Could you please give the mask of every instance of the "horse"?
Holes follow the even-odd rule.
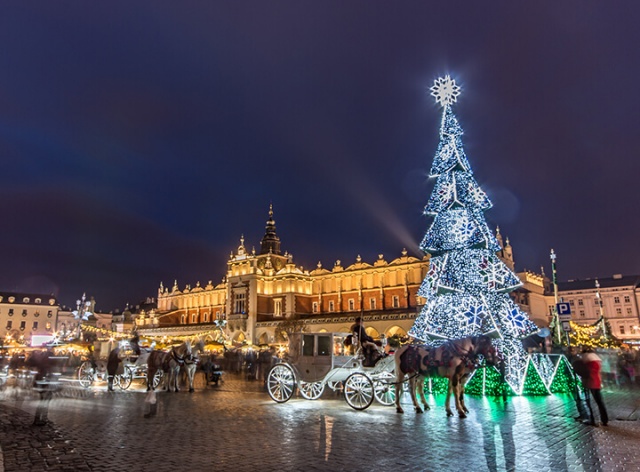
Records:
[[[186,372],[189,385],[189,391],[190,393],[194,392],[194,380],[198,362],[199,358],[198,353],[204,353],[204,340],[199,340],[193,345],[192,349],[192,353],[185,358],[184,363],[185,372]]]
[[[178,381],[178,375],[180,366],[184,364],[186,358],[192,355],[192,349],[191,342],[187,340],[181,344],[173,347],[168,351],[155,350],[151,351],[147,360],[147,391],[154,390],[153,380],[158,370],[162,370],[166,375],[165,384],[168,391],[173,383],[175,392],[179,392]]]
[[[450,406],[450,397],[453,392],[457,411],[461,419],[466,417],[467,409],[464,403],[464,383],[478,366],[479,355],[483,356],[489,364],[495,364],[497,360],[496,351],[489,337],[485,335],[481,335],[448,341],[435,349],[427,346],[409,345],[402,346],[395,352],[396,392],[396,412],[405,413],[400,404],[404,379],[408,375],[410,394],[417,413],[423,413],[416,397],[417,390],[425,410],[430,410],[424,395],[424,382],[426,377],[440,376],[448,379],[448,387],[445,404],[447,416],[453,416]]]

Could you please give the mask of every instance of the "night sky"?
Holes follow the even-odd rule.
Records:
[[[96,299],[99,311],[107,311],[156,296],[160,281],[169,286],[222,281],[230,251],[235,250],[243,233],[249,250],[259,246],[271,202],[283,250],[291,252],[296,263],[312,270],[320,260],[329,270],[338,258],[347,267],[358,255],[371,264],[380,252],[390,261],[406,247],[414,256],[431,220],[421,214],[433,185],[427,176],[437,145],[441,111],[427,91],[435,78],[449,73],[464,89],[454,109],[466,134],[462,141],[476,177],[495,205],[485,216],[493,229],[497,224],[514,247],[517,270],[550,271],[549,250],[557,251],[559,280],[640,273],[638,183],[640,172],[640,4],[634,2],[536,2],[242,1],[154,2],[3,2],[0,13],[0,290],[57,294],[62,304],[71,305],[85,292]]]

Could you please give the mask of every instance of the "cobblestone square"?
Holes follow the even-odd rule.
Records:
[[[126,470],[149,471],[204,471],[208,470],[261,471],[368,471],[373,470],[444,471],[631,471],[640,470],[640,425],[637,420],[638,391],[626,390],[604,391],[612,420],[608,427],[593,427],[575,422],[576,411],[571,398],[560,396],[510,398],[507,403],[491,398],[468,397],[467,404],[471,412],[467,419],[446,418],[442,396],[428,397],[432,409],[424,414],[416,415],[407,403],[404,416],[397,414],[394,408],[375,405],[364,411],[354,411],[338,395],[328,392],[318,401],[309,401],[295,397],[287,403],[279,404],[272,401],[259,382],[249,382],[229,375],[223,386],[200,388],[190,395],[187,391],[158,393],[158,415],[152,418],[144,418],[146,393],[142,386],[109,394],[103,387],[55,397],[50,403],[47,426],[32,426],[37,402],[34,398],[15,399],[6,393],[0,403],[0,444],[2,448],[2,468],[6,471],[107,471]]]

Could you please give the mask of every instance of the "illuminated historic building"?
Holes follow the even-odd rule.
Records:
[[[55,331],[58,314],[60,309],[59,304],[55,296],[48,294],[33,294],[6,292],[0,292],[0,327],[4,328],[2,332],[5,341],[16,341],[30,345],[32,341],[39,346],[38,338],[50,338]]]
[[[573,280],[559,284],[558,293],[562,300],[570,304],[572,320],[577,323],[585,325],[594,325],[603,315],[608,322],[614,336],[623,341],[630,342],[640,342],[640,334],[640,275],[624,276],[619,274],[604,278],[580,280]]]
[[[307,331],[347,332],[357,316],[361,316],[369,333],[374,337],[399,335],[405,336],[424,301],[417,292],[428,270],[428,255],[421,259],[409,256],[404,249],[397,258],[387,261],[381,253],[371,265],[358,256],[354,263],[345,265],[339,260],[329,269],[320,265],[310,271],[296,265],[291,254],[281,252],[281,242],[277,235],[271,207],[265,233],[260,243],[260,252],[247,251],[243,237],[236,251],[231,253],[227,265],[226,274],[221,283],[179,287],[176,280],[171,288],[160,285],[157,301],[157,310],[138,314],[136,323],[143,334],[164,334],[171,336],[205,332],[212,329],[216,320],[226,320],[226,334],[232,341],[262,344],[283,341],[282,331],[304,325]],[[525,271],[524,286],[513,294],[521,308],[529,312],[534,308],[534,320],[541,325],[548,325],[548,305],[542,277]],[[504,245],[498,229],[497,235],[501,246],[500,256],[510,267],[514,266],[512,249],[508,241]]]
[[[172,288],[161,286],[158,292],[157,311],[138,317],[137,324],[143,332],[150,328],[156,335],[163,332],[172,335],[206,331],[215,320],[226,319],[229,337],[235,342],[270,343],[282,341],[282,326],[303,322],[310,331],[348,331],[357,316],[362,316],[372,335],[405,335],[415,318],[418,306],[425,302],[416,295],[428,268],[428,260],[408,256],[405,249],[397,259],[386,261],[381,254],[373,264],[366,263],[358,256],[355,263],[344,266],[339,260],[328,270],[320,264],[310,271],[295,265],[292,254],[282,253],[271,208],[265,234],[261,241],[259,253],[247,251],[243,237],[239,246],[228,258],[226,275],[222,282],[214,286],[211,281],[206,285],[186,286],[181,290],[175,282]]]

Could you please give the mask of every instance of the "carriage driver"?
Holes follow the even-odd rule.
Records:
[[[355,324],[351,327],[351,331],[358,340],[363,349],[366,359],[372,360],[374,356],[378,351],[377,346],[372,338],[367,334],[363,325],[361,317],[357,317],[355,320]]]

